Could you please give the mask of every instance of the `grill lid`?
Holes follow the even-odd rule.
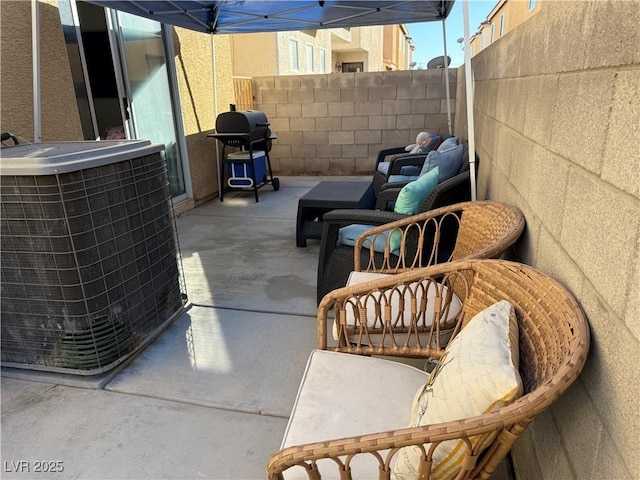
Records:
[[[243,111],[230,111],[219,114],[216,120],[216,132],[220,134],[226,134],[230,133],[237,134],[247,134],[250,140],[266,139],[270,134],[269,128],[269,123],[264,112],[255,110],[245,110]]]

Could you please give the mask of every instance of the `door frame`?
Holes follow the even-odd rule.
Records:
[[[179,92],[177,76],[177,69],[175,59],[175,48],[173,38],[173,27],[166,24],[161,24],[161,28],[167,66],[168,77],[174,116],[174,124],[176,132],[178,147],[181,152],[183,175],[185,189],[185,193],[174,198],[174,204],[178,204],[193,198],[193,189],[190,172],[189,165],[188,151],[182,113],[182,107]]]
[[[176,137],[176,145],[179,151],[185,193],[172,197],[172,203],[176,205],[193,199],[193,188],[189,165],[189,159],[181,106],[175,59],[175,49],[173,39],[173,27],[160,22],[163,47],[164,51],[172,111],[172,116]],[[121,37],[118,16],[121,12],[108,8],[103,8],[107,27],[107,32],[118,93],[118,101],[125,135],[127,139],[138,136],[135,121],[135,113],[130,106],[131,99],[126,80],[127,71],[123,58],[124,53],[121,48]],[[81,24],[77,12],[76,0],[71,0],[74,25],[78,32]],[[88,89],[90,103],[93,108],[93,93],[90,89],[90,84],[86,68],[83,62],[83,73]],[[98,127],[97,121],[92,107],[92,119],[94,132]],[[81,44],[81,55],[84,60],[84,45]]]

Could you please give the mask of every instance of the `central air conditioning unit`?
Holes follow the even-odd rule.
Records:
[[[149,342],[182,311],[186,300],[163,146],[144,141],[115,141],[48,143],[2,148],[0,164],[0,248],[1,274],[0,295],[2,366],[87,375],[102,373],[113,368]]]

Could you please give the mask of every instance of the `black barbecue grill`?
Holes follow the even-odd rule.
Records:
[[[220,141],[223,145],[221,160],[221,168],[219,173],[221,177],[220,188],[220,200],[224,201],[225,179],[228,188],[233,190],[238,189],[242,190],[253,189],[257,203],[258,201],[258,189],[265,185],[270,183],[275,191],[279,191],[279,179],[273,177],[269,154],[272,145],[272,141],[275,137],[269,128],[269,123],[264,112],[253,110],[237,111],[234,110],[219,114],[216,121],[216,133],[207,135]],[[227,147],[235,147],[235,152],[227,153]]]

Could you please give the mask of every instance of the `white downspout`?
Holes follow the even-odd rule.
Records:
[[[477,196],[476,189],[476,174],[475,151],[475,141],[474,118],[473,109],[474,105],[473,92],[471,62],[471,50],[470,46],[468,0],[463,0],[462,4],[463,8],[464,40],[465,81],[467,114],[468,134],[468,148],[470,168],[471,200],[475,201]]]
[[[451,107],[450,82],[449,78],[448,59],[447,51],[446,32],[445,20],[442,20],[443,41],[444,49],[444,67],[445,83],[447,102],[448,135],[453,135],[452,130]]]
[[[34,123],[33,136],[33,143],[42,143],[41,120],[41,80],[40,57],[40,43],[39,20],[39,0],[31,0],[32,27],[32,72],[33,106],[33,119]]]
[[[218,101],[217,92],[216,69],[216,60],[215,47],[214,34],[210,34],[211,40],[212,75],[213,81],[214,109],[216,116],[218,115]],[[223,191],[223,187],[221,173],[219,154],[219,141],[216,139],[214,139],[215,145],[215,159],[217,175],[217,180],[219,191],[219,199],[222,199]]]

